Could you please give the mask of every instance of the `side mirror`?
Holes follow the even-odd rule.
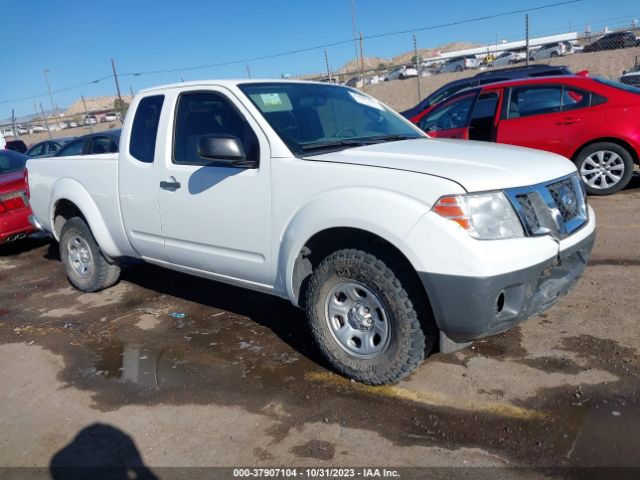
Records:
[[[231,166],[247,168],[252,168],[256,166],[256,161],[246,160],[246,154],[243,146],[238,137],[232,135],[220,134],[210,134],[200,136],[198,142],[198,154],[201,158],[227,164]]]

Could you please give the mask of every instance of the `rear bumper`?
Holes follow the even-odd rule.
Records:
[[[515,271],[488,277],[473,277],[419,272],[420,277],[429,296],[438,327],[449,339],[459,343],[467,342],[504,331],[540,312],[546,310],[573,287],[582,274],[590,257],[595,239],[595,230],[578,243],[561,252],[559,261],[555,256],[544,262]]]
[[[35,231],[34,227],[28,222],[28,214],[31,210],[20,209],[22,210],[13,210],[0,215],[0,244],[16,240]]]

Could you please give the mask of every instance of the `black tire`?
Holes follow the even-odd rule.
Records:
[[[619,191],[626,187],[633,176],[634,164],[633,158],[628,150],[617,144],[609,142],[600,142],[589,145],[581,150],[575,157],[575,163],[586,190],[589,195],[600,196],[610,195]],[[606,187],[600,187],[596,181],[594,185],[589,185],[589,180],[598,172],[589,173],[593,168],[588,161],[589,157],[598,152],[611,152],[617,154],[621,160],[618,164],[618,169],[613,171],[621,178],[616,183]],[[605,154],[605,161],[607,157]]]
[[[455,69],[456,72],[461,72],[463,71],[463,67],[459,66],[458,65]]]
[[[75,288],[84,292],[95,292],[110,287],[118,281],[121,270],[119,266],[111,263],[104,257],[88,226],[82,218],[74,217],[66,222],[61,229],[60,242],[60,256],[65,268],[68,279]],[[81,256],[85,261],[80,260]]]
[[[559,56],[557,52],[553,51],[555,52],[551,52],[550,56],[551,58],[555,58]]]
[[[357,249],[344,249],[335,252],[324,259],[313,273],[307,290],[306,303],[307,316],[313,336],[325,358],[338,373],[366,384],[379,385],[397,382],[415,369],[432,349],[436,339],[437,331],[425,298],[417,279],[389,260],[389,265],[376,256]],[[340,342],[329,323],[329,302],[335,299],[333,292],[346,282],[358,284],[372,292],[383,309],[384,316],[376,315],[375,323],[383,316],[388,334],[383,347],[371,358],[362,358],[350,352]],[[347,316],[349,323],[353,320],[351,308]]]

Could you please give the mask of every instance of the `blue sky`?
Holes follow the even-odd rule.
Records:
[[[234,78],[247,76],[245,63],[220,67],[169,73],[133,76],[132,73],[235,61],[352,39],[351,0],[112,0],[108,1],[66,0],[3,0],[3,70],[0,81],[0,118],[9,118],[14,107],[17,116],[33,114],[33,100],[13,100],[34,95],[45,94],[35,100],[50,108],[43,70],[48,68],[55,104],[66,108],[83,94],[87,97],[115,94],[113,78],[59,93],[54,91],[108,76],[111,72],[110,58],[115,58],[123,92],[160,84],[206,78]],[[554,3],[561,0],[478,1],[432,2],[421,0],[355,0],[357,29],[367,35],[439,25],[466,19]],[[595,30],[606,26],[621,26],[640,16],[640,3],[636,0],[583,0],[579,3],[531,12],[531,36],[537,36],[575,30],[583,31],[587,23]],[[455,26],[416,32],[419,48],[435,47],[451,41],[493,43],[496,39],[522,38],[524,30],[524,13]],[[324,49],[249,62],[253,77],[277,77],[284,72],[294,75],[324,71]],[[390,57],[413,49],[411,32],[365,41],[365,56]],[[330,64],[337,68],[355,56],[353,42],[327,48]]]

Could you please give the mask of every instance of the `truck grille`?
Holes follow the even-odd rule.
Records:
[[[559,238],[565,238],[587,222],[587,210],[585,194],[577,174],[572,175],[547,183],[526,187],[511,189],[505,191],[515,209],[529,236],[534,236],[551,234]]]

